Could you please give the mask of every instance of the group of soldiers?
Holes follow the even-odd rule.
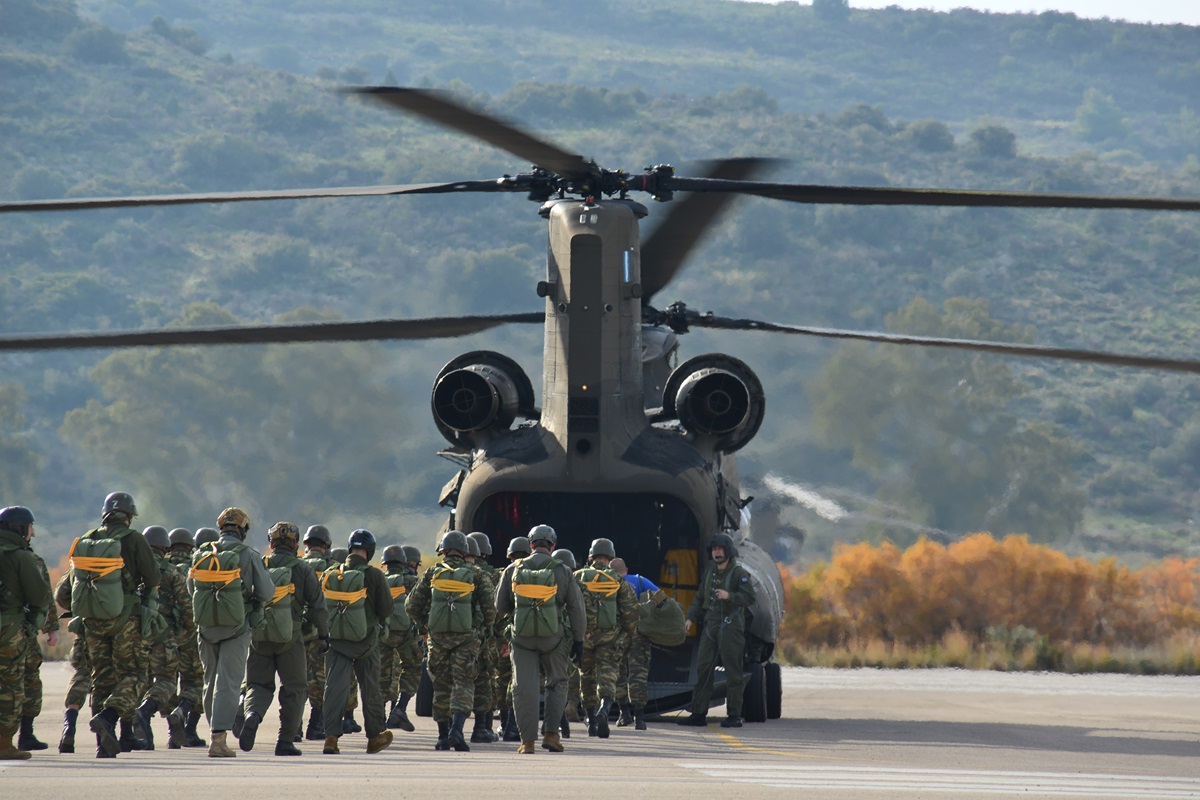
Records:
[[[296,757],[301,740],[323,741],[324,754],[338,754],[341,735],[365,729],[368,753],[378,753],[393,743],[393,730],[414,731],[407,712],[426,666],[432,685],[437,750],[468,751],[472,742],[519,741],[518,753],[533,754],[540,734],[542,748],[561,753],[573,716],[586,715],[589,735],[607,739],[614,705],[621,711],[617,725],[643,730],[651,644],[638,634],[638,591],[658,591],[647,579],[627,575],[610,539],[594,539],[582,568],[546,524],[512,540],[503,572],[488,563],[492,543],[485,533],[446,532],[437,544],[438,561],[421,574],[421,550],[410,545],[389,545],[381,555],[382,570],[371,565],[378,545],[370,530],[356,529],[338,553],[327,528],[315,524],[302,536],[294,523],[278,522],[268,530],[265,556],[245,542],[251,520],[236,506],[221,512],[213,529],[130,528],[138,512],[130,494],[116,491],[104,500],[100,526],[73,542],[68,571],[51,595],[47,567],[33,551],[34,515],[19,505],[0,510],[0,759],[28,758],[31,751],[48,747],[33,736],[33,720],[41,711],[39,631],[54,637],[59,625],[56,604],[75,635],[60,752],[74,752],[78,713],[89,696],[98,759],[155,746],[151,723],[157,714],[167,718],[170,748],[207,747],[210,758],[235,757],[232,744],[249,753],[277,690],[280,716],[275,755]],[[211,743],[196,732],[201,712],[209,723]],[[311,708],[307,729],[302,731],[306,697]],[[362,726],[353,717],[361,696]],[[463,727],[474,716],[469,738]],[[502,729],[493,730],[497,709]]]

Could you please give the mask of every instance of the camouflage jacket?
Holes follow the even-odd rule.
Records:
[[[463,634],[439,634],[436,638],[452,641],[456,638],[467,639],[473,636],[485,638],[488,631],[493,631],[496,621],[495,596],[495,588],[484,571],[477,566],[469,564],[460,556],[449,556],[427,569],[408,596],[406,603],[406,610],[413,621],[422,631],[426,630],[432,603],[432,582],[434,575],[447,568],[457,569],[465,566],[471,569],[475,587],[472,593],[472,604],[480,612],[481,624],[474,632]]]
[[[173,563],[167,554],[155,552],[160,571],[160,580],[158,588],[158,596],[159,612],[167,621],[170,629],[174,631],[178,639],[195,636],[195,627],[190,596],[186,586],[187,574]]]

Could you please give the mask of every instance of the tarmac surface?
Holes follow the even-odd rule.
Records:
[[[34,726],[37,736],[52,745],[26,762],[0,762],[0,799],[76,798],[289,798],[419,797],[496,798],[635,796],[642,798],[977,798],[1200,798],[1200,677],[970,672],[958,670],[883,671],[783,668],[783,719],[731,730],[718,727],[724,709],[713,708],[708,729],[680,728],[667,716],[644,732],[612,726],[610,739],[587,738],[585,726],[574,725],[565,753],[516,756],[514,743],[473,745],[470,753],[434,752],[435,726],[429,718],[414,718],[416,733],[397,732],[394,746],[377,755],[366,755],[364,733],[343,736],[340,756],[322,756],[319,743],[302,742],[300,759],[273,756],[277,717],[271,711],[259,730],[257,748],[234,759],[208,759],[206,749],[168,750],[165,720],[156,720],[157,751],[123,754],[117,760],[97,761],[84,710],[75,755],[59,755],[56,750],[68,667],[59,662],[44,665],[45,709]]]

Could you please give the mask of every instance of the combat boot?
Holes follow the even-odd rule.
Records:
[[[196,727],[200,718],[200,714],[193,710],[188,712],[187,721],[185,727],[185,747],[206,747],[207,743],[203,738],[199,737]]]
[[[392,700],[390,711],[385,722],[385,726],[389,729],[393,729],[398,727],[397,720],[397,702]]]
[[[16,731],[10,728],[0,731],[0,760],[25,760],[30,759],[32,754],[28,751],[13,745],[13,737]]]
[[[154,750],[154,741],[151,723],[154,716],[157,712],[159,708],[158,703],[151,698],[147,698],[136,710],[136,720],[139,728],[141,737],[146,743],[145,750]]]
[[[340,754],[338,742],[339,737],[335,736],[329,736],[325,738],[323,750],[323,754],[330,755]]]
[[[115,758],[121,751],[121,747],[117,737],[116,728],[119,717],[118,712],[111,708],[105,708],[90,720],[89,727],[96,734],[99,747],[97,757]]]
[[[630,704],[626,702],[627,703],[619,703],[618,705],[620,712],[617,722],[617,727],[626,727],[633,724],[634,720]]]
[[[240,749],[244,752],[250,752],[253,748],[260,721],[259,714],[252,712],[245,717],[242,725],[241,732],[238,738]]]
[[[533,740],[522,741],[521,746],[517,749],[518,754],[536,754],[536,742]]]
[[[310,713],[310,717],[305,734],[305,738],[310,741],[319,741],[326,738],[325,735],[323,721],[323,713],[321,707],[313,707]]]
[[[743,727],[743,717],[736,715],[729,715],[720,724],[721,727],[726,728],[739,728]]]
[[[298,756],[302,755],[302,751],[297,748],[294,743],[290,741],[281,740],[276,743],[275,752],[275,756]]]
[[[706,727],[708,723],[706,715],[692,713],[687,716],[676,719],[676,723],[683,726],[702,727]]]
[[[345,713],[342,724],[342,730],[344,734],[358,733],[362,731],[362,727],[356,722],[353,711]]]
[[[393,733],[386,729],[368,740],[367,749],[367,754],[375,754],[380,752],[392,744],[393,740]]]
[[[611,707],[612,699],[603,699],[600,708],[596,713],[596,721],[597,737],[604,739],[609,738],[610,734],[609,719]]]
[[[184,746],[186,739],[185,728],[188,712],[191,708],[190,700],[180,700],[178,705],[167,717],[169,732],[169,749],[180,749]]]
[[[466,741],[463,731],[463,727],[468,716],[469,715],[463,712],[453,713],[451,722],[446,740],[450,747],[459,752],[469,752],[470,748]]]
[[[240,739],[242,733],[242,729],[245,721],[244,706],[239,704],[236,711],[231,730],[233,734],[234,738]]]
[[[570,725],[566,714],[564,713],[561,719],[559,728],[560,730],[561,738],[566,739],[570,739]]]
[[[522,740],[517,723],[514,709],[509,708],[507,718],[502,729],[502,740],[506,742],[521,742]]]
[[[75,737],[79,710],[70,708],[65,710],[64,717],[63,728],[58,747],[60,754],[73,754],[75,751]]]
[[[233,750],[229,748],[227,742],[228,732],[223,731],[212,733],[212,742],[209,747],[208,757],[213,758],[233,758],[237,756]]]
[[[470,738],[470,743],[493,743],[497,741],[498,737],[492,730],[492,713],[490,712],[476,712],[473,732]]]
[[[438,721],[438,739],[435,745],[435,750],[440,751],[447,751],[451,749],[450,745],[448,741],[449,723],[445,721]]]
[[[36,751],[48,749],[48,745],[40,741],[35,737],[33,727],[34,716],[22,716],[20,720],[20,726],[18,736],[17,746],[20,750],[27,751]]]
[[[407,707],[412,695],[405,693],[401,693],[396,705],[393,710],[397,724],[393,725],[389,719],[388,727],[395,727],[406,732],[414,732],[415,728],[407,714]]]
[[[589,737],[597,737],[598,733],[598,729],[597,712],[593,709],[586,709],[586,713],[588,724],[588,733]]]
[[[542,748],[552,752],[559,753],[564,752],[564,747],[561,741],[558,733],[550,732],[543,735]]]
[[[635,731],[644,731],[648,729],[644,718],[644,707],[638,707],[633,709]]]

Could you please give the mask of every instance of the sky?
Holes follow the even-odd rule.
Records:
[[[1082,18],[1109,18],[1143,23],[1200,25],[1200,0],[903,0],[849,0],[852,9],[882,8],[893,5],[908,9],[924,8],[939,11],[947,11],[963,7],[1002,13],[1035,13],[1051,10],[1073,13]]]

